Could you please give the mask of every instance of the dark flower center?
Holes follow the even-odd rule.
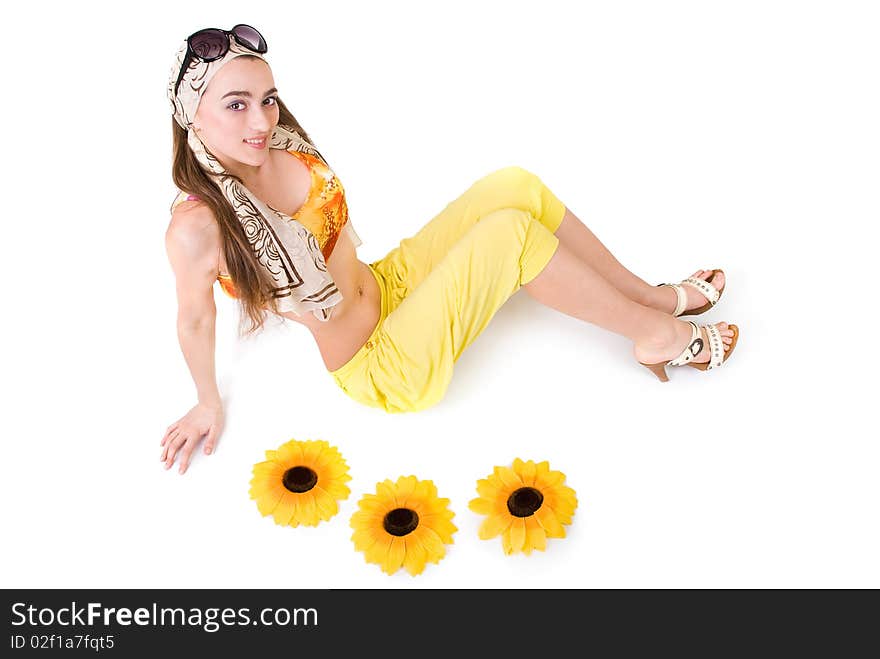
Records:
[[[403,536],[413,531],[417,528],[419,521],[418,514],[413,510],[406,508],[397,508],[387,513],[383,520],[383,528],[390,534],[394,536]]]
[[[285,471],[282,481],[285,488],[292,492],[299,493],[303,493],[312,489],[317,483],[317,475],[312,469],[302,466],[296,466]]]
[[[541,507],[544,497],[540,491],[531,487],[522,487],[513,492],[509,497],[507,501],[507,506],[510,513],[516,517],[527,517],[532,515]]]

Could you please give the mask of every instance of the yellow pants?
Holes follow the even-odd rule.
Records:
[[[454,362],[489,323],[494,314],[514,292],[537,276],[550,260],[560,242],[554,233],[562,221],[566,207],[535,174],[513,165],[496,171],[477,181],[416,234],[403,240],[382,259],[369,264],[381,291],[381,319],[364,345],[347,363],[330,373],[338,384],[353,400],[394,413],[420,411],[442,400],[452,376]]]

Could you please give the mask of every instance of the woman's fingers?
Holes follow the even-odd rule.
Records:
[[[169,436],[165,436],[167,437],[163,439],[162,447],[163,445],[163,449],[160,456],[160,461],[165,461],[169,447],[170,447],[170,443],[165,443],[169,441]]]
[[[170,447],[167,457],[166,464],[166,469],[170,468],[174,462],[177,452],[186,442],[188,438],[184,433],[179,433],[173,440],[169,442],[169,447],[165,447],[167,451]]]
[[[168,434],[163,440],[162,445],[164,448],[160,457],[160,461],[165,461],[172,440],[177,436],[181,429],[178,428]]]
[[[217,435],[217,425],[213,424],[209,429],[205,443],[204,448],[204,453],[209,454],[213,453],[215,447]]]
[[[174,432],[179,429],[180,424],[181,420],[178,420],[167,428],[164,436],[160,444],[163,447],[167,441]]]
[[[187,441],[180,454],[180,462],[179,473],[182,474],[187,470],[193,452],[198,442],[196,438],[194,437]]]

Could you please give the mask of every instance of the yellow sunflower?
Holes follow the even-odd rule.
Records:
[[[316,526],[320,520],[328,520],[338,512],[337,500],[347,499],[351,490],[344,484],[352,478],[348,474],[348,467],[338,450],[323,440],[309,440],[301,441],[292,439],[273,450],[266,451],[266,461],[255,464],[249,493],[263,516],[272,514],[276,524],[295,527],[299,525]]]
[[[546,538],[565,538],[564,524],[570,524],[577,502],[575,491],[564,485],[565,475],[558,471],[551,471],[547,460],[536,464],[530,460],[526,463],[516,457],[512,467],[496,466],[493,474],[477,481],[477,491],[481,496],[468,502],[470,509],[487,517],[480,526],[479,535],[480,539],[489,539],[501,534],[504,553],[509,554],[521,551],[529,555],[533,549],[544,551],[546,547]]]
[[[437,497],[436,487],[431,480],[418,481],[415,476],[399,477],[395,484],[389,479],[376,485],[376,494],[365,494],[358,503],[359,509],[353,514],[350,524],[354,531],[352,537],[356,550],[364,552],[366,561],[380,565],[382,570],[388,574],[393,574],[402,566],[412,575],[421,574],[427,562],[439,563],[446,553],[445,545],[453,543],[452,534],[459,529],[450,522],[455,513],[447,509],[449,499]]]

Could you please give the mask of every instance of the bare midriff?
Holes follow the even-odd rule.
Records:
[[[334,371],[349,361],[365,343],[378,323],[381,309],[381,295],[378,284],[368,265],[358,259],[356,250],[347,232],[342,232],[326,264],[328,272],[345,298],[334,307],[330,319],[326,321],[320,321],[310,312],[300,316],[290,312],[280,313],[284,317],[304,325],[311,331],[327,370]],[[220,258],[221,272],[228,272],[222,254]]]

